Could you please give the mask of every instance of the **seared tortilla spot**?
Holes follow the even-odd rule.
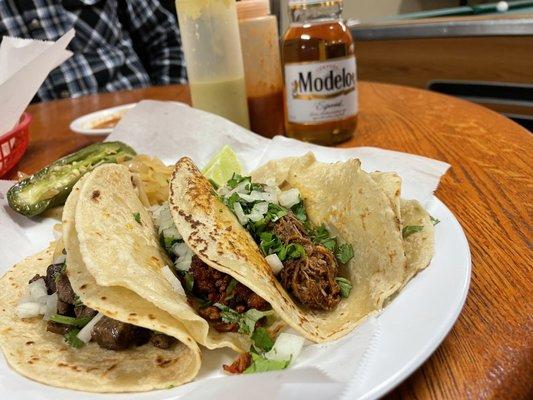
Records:
[[[170,366],[175,363],[176,363],[177,359],[176,358],[166,359],[158,355],[155,361],[158,367],[162,368],[166,368]]]

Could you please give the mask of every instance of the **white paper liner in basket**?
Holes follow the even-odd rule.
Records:
[[[128,143],[139,153],[157,156],[167,163],[174,163],[182,156],[189,156],[201,167],[224,145],[230,145],[237,153],[248,172],[268,160],[313,151],[319,160],[331,162],[357,157],[361,159],[366,170],[396,171],[403,177],[403,194],[410,198],[415,198],[425,203],[430,199],[441,177],[449,166],[442,162],[412,155],[374,148],[337,149],[312,145],[281,137],[269,141],[217,116],[194,109],[180,103],[152,101],[141,101],[136,107],[128,112],[107,140],[118,140]],[[332,343],[307,345],[298,359],[287,370],[261,374],[228,377],[221,370],[221,363],[230,361],[234,354],[227,351],[205,351],[203,359],[203,367],[195,382],[163,393],[157,392],[142,395],[147,399],[185,397],[189,399],[214,398],[220,399],[251,398],[255,400],[266,398],[351,398],[364,381],[375,357],[380,338],[379,317],[371,317],[352,333]],[[0,232],[3,237],[11,237],[10,241],[0,241],[0,253],[9,255],[0,261],[0,270],[5,271],[15,262],[42,249],[48,241],[53,240],[52,229],[55,220],[37,218],[31,221],[8,210],[4,196],[11,182],[0,182]]]

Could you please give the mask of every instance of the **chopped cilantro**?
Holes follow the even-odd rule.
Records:
[[[284,208],[280,206],[273,203],[269,203],[268,207],[268,211],[266,215],[266,217],[270,219],[273,222],[277,221],[277,220],[286,215],[287,215],[287,210]]]
[[[183,276],[184,277],[185,285],[185,289],[188,293],[192,292],[194,284],[194,277],[189,272],[185,272]]]
[[[423,230],[423,226],[409,225],[411,226],[405,226],[402,230],[402,235],[404,239],[415,233],[419,232]]]
[[[249,177],[244,177],[238,174],[235,173],[234,172],[232,177],[226,184],[229,188],[233,189],[242,182],[245,181],[251,182],[251,178]]]
[[[278,237],[274,234],[270,232],[263,232],[259,235],[260,241],[259,246],[265,255],[269,255],[271,249],[275,249],[281,245],[281,242]]]
[[[347,279],[342,277],[336,277],[335,279],[340,288],[342,298],[347,298],[352,290],[352,286],[351,282]]]
[[[215,303],[214,305],[221,310],[221,317],[223,322],[230,323],[237,323],[239,327],[238,330],[239,333],[250,335],[254,332],[256,323],[262,318],[271,316],[275,313],[272,310],[268,311],[260,311],[256,309],[251,309],[241,314],[237,312],[229,307],[219,303]]]
[[[62,315],[58,314],[55,314],[50,317],[50,321],[65,325],[69,325],[74,326],[80,328],[84,327],[92,318],[93,317],[84,317],[76,318]]]
[[[225,299],[226,301],[234,297],[234,290],[236,286],[237,282],[237,280],[233,278],[232,278],[226,289],[226,295]]]
[[[254,347],[257,352],[267,352],[271,350],[274,345],[274,341],[268,332],[263,326],[256,328],[251,337]]]
[[[434,226],[441,222],[439,219],[435,218],[434,217],[430,215],[430,217],[431,221]]]
[[[323,239],[320,244],[332,252],[334,252],[336,247],[337,247],[337,240],[334,238],[325,238],[327,239]]]
[[[281,241],[276,235],[271,232],[262,232],[259,236],[260,241],[259,245],[261,249],[265,255],[276,254],[280,260],[280,261],[284,261],[289,258],[295,259],[305,257],[306,253],[304,248],[302,245],[295,243],[291,243],[285,246]]]
[[[170,236],[164,236],[162,233],[160,237],[160,242],[167,252],[167,253],[171,253],[172,247],[177,243],[183,242],[183,240],[181,239]]]
[[[295,243],[291,243],[287,245],[284,245],[276,252],[280,261],[284,261],[290,259],[305,258],[306,254],[304,247],[302,245]]]
[[[234,205],[239,199],[240,198],[238,194],[237,193],[233,193],[231,196],[227,197],[224,198],[224,202],[230,209],[230,210],[234,211]]]
[[[316,244],[320,244],[332,252],[335,252],[337,246],[337,242],[336,238],[332,238],[327,228],[323,224],[313,229],[308,222],[306,228],[312,241]]]
[[[301,201],[295,205],[291,208],[291,210],[294,214],[296,218],[302,222],[306,222],[307,220],[307,214],[304,206],[302,201]]]
[[[66,342],[71,346],[75,348],[79,348],[83,347],[85,343],[77,337],[78,332],[79,333],[80,329],[76,328],[71,328],[64,336],[65,342]]]
[[[218,190],[219,186],[213,179],[209,179],[209,181],[215,190]]]
[[[77,307],[83,306],[83,304],[81,300],[77,294],[75,297],[74,304],[74,306]]]
[[[353,248],[350,244],[346,243],[342,243],[344,244],[339,245],[336,251],[335,252],[335,256],[340,263],[342,264],[346,264],[353,258],[354,254]]]
[[[291,360],[270,360],[259,354],[251,353],[252,359],[252,363],[244,372],[244,374],[248,374],[260,372],[265,372],[277,370],[282,370],[287,368]]]
[[[140,213],[138,212],[134,213],[133,212],[133,216],[135,220],[138,224],[142,224],[141,219]]]

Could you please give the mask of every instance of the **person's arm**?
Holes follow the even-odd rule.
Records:
[[[120,12],[123,25],[130,35],[136,50],[143,61],[153,84],[186,83],[186,72],[184,58],[181,46],[181,39],[176,19],[171,13],[162,6],[158,0],[129,0],[121,2],[124,6]]]

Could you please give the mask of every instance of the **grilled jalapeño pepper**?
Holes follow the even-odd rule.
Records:
[[[71,154],[59,159],[36,173],[12,186],[6,195],[10,207],[19,213],[30,217],[37,215],[50,208],[63,204],[77,181],[86,173],[91,171],[98,166],[105,163],[116,163],[130,159],[136,154],[132,148],[121,142],[105,142],[91,145]]]

